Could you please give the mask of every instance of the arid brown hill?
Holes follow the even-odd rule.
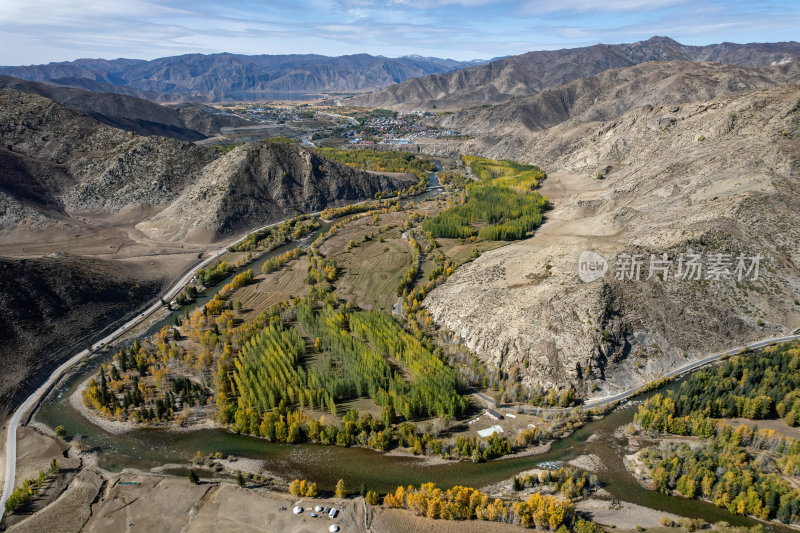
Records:
[[[665,37],[654,37],[648,40],[629,44],[612,45],[598,44],[590,47],[549,51],[539,51],[508,57],[486,64],[445,74],[438,74],[410,80],[371,94],[341,100],[343,104],[400,109],[430,109],[449,110],[481,105],[502,103],[514,97],[527,96],[611,69],[616,69],[651,61],[671,61],[710,62],[755,67],[797,62],[800,57],[800,42],[739,44],[727,43],[704,46],[687,46]]]
[[[438,123],[441,127],[456,129],[480,138],[467,146],[469,150],[492,151],[491,144],[497,143],[496,151],[507,157],[524,157],[528,155],[525,140],[535,133],[544,131],[569,120],[588,122],[610,121],[628,112],[646,105],[658,105],[665,106],[711,99],[723,95],[749,91],[800,81],[800,61],[777,66],[757,68],[715,64],[670,61],[666,62],[650,62],[626,68],[611,70],[557,87],[532,96],[517,98],[502,104],[481,108],[464,110],[439,118]]]
[[[135,132],[141,135],[159,135],[187,141],[195,141],[218,134],[222,127],[247,126],[250,122],[235,115],[225,114],[205,106],[194,104],[186,104],[176,107],[166,107],[141,98],[136,97],[28,81],[13,77],[0,75],[0,88],[11,88],[44,96],[110,126]]]
[[[515,368],[524,381],[547,388],[575,386],[594,397],[642,384],[699,357],[761,339],[788,334],[800,327],[800,123],[800,85],[763,83],[739,67],[727,67],[734,75],[728,78],[719,68],[707,65],[677,70],[675,77],[652,78],[655,72],[645,65],[596,77],[620,84],[619,93],[586,80],[569,85],[572,95],[569,105],[541,94],[518,106],[514,100],[475,118],[486,128],[481,137],[457,146],[465,152],[538,164],[549,172],[542,188],[556,206],[534,237],[488,253],[458,271],[423,301],[437,323],[447,326],[483,360],[511,372]],[[583,251],[595,251],[610,263],[604,278],[587,284],[578,277],[578,259]],[[676,279],[680,254],[702,254],[700,279]],[[615,278],[625,254],[641,254],[641,280]],[[737,278],[738,256],[762,258],[758,277]],[[671,272],[664,282],[656,275],[647,280],[652,256],[660,261],[665,253],[672,262]],[[718,253],[731,277],[708,277]],[[559,118],[526,125],[525,111],[535,104],[536,116]],[[735,92],[719,95],[706,88],[734,83]],[[707,85],[697,78],[704,72],[711,78]]]
[[[124,318],[136,310],[135,302],[145,302],[156,296],[161,286],[161,280],[142,279],[140,273],[133,275],[128,268],[116,262],[65,256],[52,256],[35,259],[16,260],[0,258],[0,321],[3,325],[0,331],[0,416],[8,412],[9,407],[23,399],[26,391],[34,387],[60,360],[82,349],[91,338],[95,338],[105,328],[110,330],[112,325],[124,322]]]

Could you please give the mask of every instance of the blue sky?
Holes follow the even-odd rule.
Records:
[[[251,54],[317,53],[331,56],[364,52],[394,57],[411,54],[461,59],[488,58],[536,50],[578,47],[599,43],[633,42],[657,35],[666,35],[686,44],[706,44],[720,42],[770,42],[800,39],[800,0],[785,1],[693,0],[531,0],[515,2],[488,0],[229,0],[225,2],[201,0],[0,0],[0,65],[34,64],[88,57],[149,59],[177,54],[229,52]]]

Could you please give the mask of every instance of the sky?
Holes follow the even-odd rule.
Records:
[[[146,59],[189,53],[293,54],[310,53],[333,55],[364,53],[394,57],[415,54],[464,60],[484,59],[539,50],[588,46],[599,42],[610,44],[643,40],[655,35],[668,36],[682,43],[698,45],[722,42],[770,42],[800,39],[800,0],[525,0],[516,2],[485,0],[203,0],[0,0],[0,65],[38,64],[86,57],[112,59],[120,57]]]

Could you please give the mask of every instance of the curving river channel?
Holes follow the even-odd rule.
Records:
[[[102,360],[97,359],[82,364],[82,368],[66,377],[43,402],[33,418],[50,427],[61,425],[72,435],[80,435],[85,445],[99,449],[99,466],[112,471],[133,468],[146,470],[167,464],[188,463],[198,451],[202,454],[217,452],[267,461],[267,470],[285,479],[306,478],[315,481],[322,489],[331,490],[340,477],[351,487],[364,487],[384,493],[400,485],[434,482],[443,487],[458,485],[481,487],[507,479],[520,472],[536,467],[544,462],[564,462],[587,453],[600,457],[603,466],[597,474],[606,491],[616,498],[662,511],[712,522],[725,521],[734,525],[753,526],[760,522],[732,514],[709,503],[666,495],[642,488],[623,466],[625,438],[615,437],[616,430],[632,421],[636,406],[630,404],[587,424],[567,437],[554,443],[549,451],[540,455],[508,458],[485,463],[457,462],[433,465],[415,457],[387,455],[373,450],[309,444],[289,445],[272,443],[220,429],[208,429],[180,432],[145,429],[118,435],[108,433],[85,418],[70,405],[69,397],[91,371],[96,369]],[[199,305],[203,305],[220,287],[230,281],[232,275],[209,290],[191,305],[175,311],[149,328],[148,335]],[[256,273],[264,261],[299,246],[306,246],[331,225],[325,223],[320,229],[302,241],[288,243],[254,261],[251,266]],[[765,531],[794,531],[777,525],[765,525]],[[431,190],[413,199],[418,201],[435,195],[439,192]],[[431,184],[438,185],[436,176],[432,175]]]

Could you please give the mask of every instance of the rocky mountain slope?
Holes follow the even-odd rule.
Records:
[[[250,122],[235,115],[222,113],[212,108],[196,104],[184,104],[174,107],[163,106],[137,97],[86,90],[38,82],[32,82],[8,76],[0,76],[0,88],[11,88],[22,91],[34,93],[56,101],[61,104],[110,126],[135,132],[141,135],[159,135],[187,141],[195,141],[218,134],[222,127],[249,126]]]
[[[467,109],[438,118],[437,124],[444,128],[450,128],[478,137],[475,142],[467,145],[470,150],[502,153],[506,157],[525,157],[528,149],[524,142],[532,133],[546,130],[569,120],[588,122],[610,121],[647,103],[667,105],[710,99],[723,95],[749,91],[800,81],[800,61],[777,66],[757,68],[706,63],[668,62],[650,62],[630,67],[611,70],[545,91],[534,96],[515,98],[508,102],[490,107]]]
[[[437,323],[446,326],[482,359],[508,371],[516,367],[525,382],[543,386],[576,387],[592,397],[638,385],[703,355],[756,340],[791,332],[800,326],[800,94],[800,85],[789,84],[700,99],[665,105],[643,67],[638,104],[608,115],[604,106],[612,100],[599,94],[597,120],[589,107],[555,126],[522,128],[509,143],[498,140],[496,131],[460,147],[464,152],[478,152],[491,157],[510,157],[541,165],[550,173],[542,188],[556,206],[534,237],[486,254],[462,268],[423,301]],[[759,276],[707,278],[717,253],[722,254],[729,272],[735,273],[739,257],[761,256]],[[578,276],[578,260],[583,251],[593,251],[608,261],[608,270],[603,278],[587,284]],[[703,254],[700,280],[679,279],[677,259],[682,252]],[[641,280],[617,279],[618,263],[627,254],[641,254]],[[647,279],[651,258],[662,259],[664,253],[672,263],[668,277]],[[696,86],[696,71],[690,68],[683,79],[669,81]],[[572,102],[582,101],[588,95],[576,95]]]
[[[367,173],[343,165],[292,144],[257,142],[240,147],[219,158],[206,167],[176,199],[157,215],[137,225],[138,229],[155,240],[199,240],[241,232],[243,228],[253,227],[289,217],[295,212],[316,212],[328,205],[368,198],[380,190],[394,190],[415,183],[414,178]]]
[[[0,67],[0,73],[34,81],[46,81],[88,89],[125,94],[162,101],[202,101],[262,99],[285,93],[356,91],[376,90],[415,77],[451,71],[474,65],[475,61],[463,61],[415,56],[392,58],[363,54],[335,57],[316,55],[243,55],[227,54],[193,54],[161,58],[150,61],[126,59],[107,60],[87,59],[43,65]]]
[[[150,230],[166,222],[172,239],[186,238],[187,232],[174,229],[202,226],[203,232],[194,235],[203,242],[210,242],[227,235],[278,220],[295,210],[303,211],[320,209],[330,204],[370,197],[380,190],[403,188],[415,179],[410,176],[386,177],[356,170],[315,155],[301,146],[268,143],[242,147],[223,155],[213,149],[162,137],[144,137],[105,125],[40,96],[4,88],[0,95],[0,164],[11,170],[0,179],[0,202],[5,208],[0,214],[0,231],[42,230],[80,218],[115,224],[141,224]],[[198,194],[207,204],[208,210],[197,210]]]
[[[35,383],[35,376],[41,376],[60,359],[82,349],[91,336],[98,334],[98,324],[113,325],[136,310],[131,302],[146,302],[157,295],[162,280],[143,278],[140,271],[134,277],[129,269],[118,263],[65,256],[52,256],[35,259],[19,260],[0,258],[0,297],[4,303],[0,310],[3,326],[0,330],[0,415],[7,413],[11,405],[22,399],[24,391]]]
[[[727,43],[704,46],[687,46],[665,37],[654,37],[648,40],[629,44],[609,45],[600,44],[588,47],[550,51],[538,51],[505,58],[489,63],[450,73],[432,75],[407,81],[374,93],[341,100],[342,104],[401,109],[460,109],[465,107],[505,102],[514,97],[527,96],[611,69],[617,69],[651,61],[668,61],[711,62],[753,67],[797,62],[800,57],[800,42],[739,44]]]

